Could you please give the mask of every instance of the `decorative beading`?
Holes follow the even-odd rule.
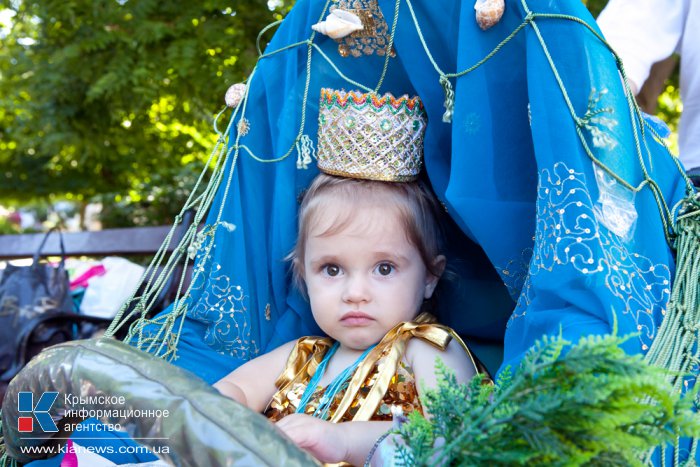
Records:
[[[382,96],[358,91],[340,91],[323,88],[321,92],[319,111],[318,156],[318,168],[325,173],[347,177],[384,181],[411,181],[416,179],[422,168],[423,142],[427,117],[419,97],[410,98],[406,95],[397,98],[388,93]]]
[[[367,55],[385,56],[391,42],[389,26],[386,21],[376,0],[334,0],[334,5],[330,7],[331,11],[338,9],[346,11],[359,17],[363,27],[349,35],[337,38],[339,54],[343,57],[352,57],[357,58]],[[396,55],[393,46],[389,51],[390,58]]]
[[[528,273],[518,302],[508,324],[525,315],[536,294],[532,287],[532,280],[542,273],[554,273],[574,270],[583,276],[590,278],[589,287],[596,283],[608,289],[610,306],[622,314],[630,317],[636,323],[642,350],[647,351],[657,334],[658,320],[665,315],[670,297],[671,272],[666,264],[658,263],[630,249],[625,241],[601,223],[584,174],[568,167],[564,162],[556,162],[552,168],[540,170],[538,187],[536,240]]]

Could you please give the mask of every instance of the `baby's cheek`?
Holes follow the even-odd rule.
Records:
[[[308,287],[307,288],[310,304],[314,315],[321,314],[325,312],[336,303],[339,299],[332,286],[330,285],[315,284]]]

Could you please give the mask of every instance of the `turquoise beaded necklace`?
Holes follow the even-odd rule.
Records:
[[[325,420],[328,418],[329,412],[332,402],[338,394],[347,387],[348,381],[359,365],[367,355],[375,346],[375,344],[366,349],[358,358],[354,363],[346,368],[333,379],[328,385],[321,398],[317,407],[312,416]],[[336,341],[326,353],[309,382],[304,392],[297,408],[296,413],[304,413],[307,406],[326,370],[326,368],[330,360],[339,348],[339,343]]]

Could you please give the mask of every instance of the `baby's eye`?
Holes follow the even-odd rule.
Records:
[[[339,275],[341,271],[340,267],[338,265],[332,264],[328,264],[322,267],[322,271],[327,275],[331,277],[335,277]]]
[[[381,263],[375,269],[377,273],[383,276],[389,276],[394,270],[395,269],[393,265],[389,263]]]

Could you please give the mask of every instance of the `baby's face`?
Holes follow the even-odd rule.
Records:
[[[330,235],[322,235],[334,221],[332,204],[326,216],[318,216],[322,219],[309,230],[304,261],[304,277],[314,318],[323,331],[349,349],[362,350],[379,341],[387,331],[400,322],[412,320],[417,314],[424,299],[431,296],[438,279],[429,274],[417,248],[408,242],[398,214],[391,209],[376,207],[361,208],[344,228]],[[339,205],[334,208],[342,209],[340,203],[332,203]]]

